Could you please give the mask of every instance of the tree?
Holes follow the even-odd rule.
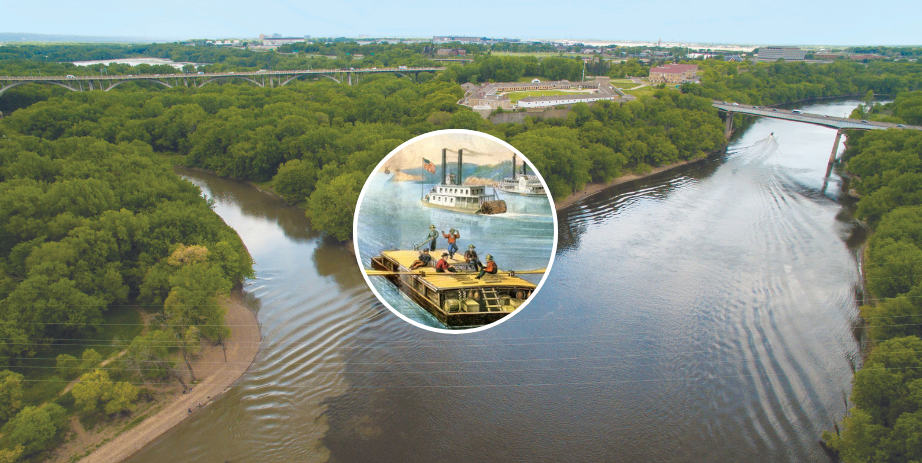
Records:
[[[298,159],[294,159],[280,166],[276,175],[273,179],[273,186],[276,192],[284,198],[288,203],[297,205],[302,203],[310,194],[314,189],[317,178],[317,168],[311,163]]]
[[[361,173],[337,175],[332,181],[320,184],[310,197],[308,215],[314,228],[326,232],[337,240],[344,241],[350,238],[352,231],[352,220],[358,197],[363,182]]]
[[[100,404],[104,404],[103,410],[109,414],[132,410],[135,408],[134,401],[138,398],[139,391],[137,387],[127,382],[112,382],[109,376],[105,371],[97,369],[93,372],[84,374],[78,383],[74,385],[71,391],[75,399],[76,404],[83,407],[85,412],[91,413],[98,410]]]
[[[173,373],[175,364],[170,355],[170,346],[174,345],[175,340],[168,332],[161,330],[153,330],[146,334],[135,337],[131,342],[121,360],[128,370],[134,370],[140,379],[145,380],[149,378],[156,379],[162,379]]]
[[[39,407],[27,406],[2,428],[3,433],[14,446],[22,446],[24,455],[30,455],[46,449],[57,432],[64,425],[65,410],[57,404],[52,403]]]
[[[6,421],[13,417],[19,410],[22,406],[22,398],[23,390],[22,385],[23,375],[7,370],[5,370],[0,373],[0,421]]]
[[[71,393],[75,400],[75,404],[83,407],[84,411],[90,413],[96,411],[100,402],[103,401],[106,391],[112,384],[108,374],[102,370],[97,369],[92,372],[83,374],[78,382],[71,388]]]

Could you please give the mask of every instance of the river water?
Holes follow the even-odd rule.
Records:
[[[311,232],[301,212],[244,184],[193,171],[180,172],[217,200],[216,211],[238,231],[256,261],[257,278],[244,285],[260,320],[263,339],[260,354],[244,376],[224,395],[131,458],[130,462],[395,461],[571,461],[575,462],[828,461],[818,444],[819,435],[843,415],[860,344],[856,336],[858,272],[856,249],[864,235],[839,201],[840,180],[834,173],[825,187],[823,178],[835,131],[810,125],[760,119],[732,143],[727,153],[673,174],[596,195],[559,213],[559,245],[554,267],[542,291],[519,315],[494,328],[466,335],[434,334],[401,321],[373,298],[349,252]],[[858,103],[848,101],[801,107],[807,112],[843,115]]]

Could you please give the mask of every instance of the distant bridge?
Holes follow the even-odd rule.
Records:
[[[922,130],[922,126],[918,126],[881,122],[835,117],[817,114],[805,113],[801,111],[771,108],[718,101],[711,102],[718,110],[727,112],[725,134],[728,138],[732,128],[733,113],[739,113],[812,124],[835,129],[837,133],[829,161],[829,168],[836,160],[837,150],[841,136],[844,130],[881,130],[890,129],[913,130]]]
[[[220,79],[243,79],[261,87],[279,87],[301,77],[324,77],[339,83],[345,83],[352,85],[354,79],[357,83],[359,75],[389,73],[404,76],[411,73],[418,76],[419,72],[434,72],[444,70],[444,67],[400,67],[392,68],[330,69],[302,70],[256,71],[180,74],[112,75],[76,75],[37,77],[19,77],[0,76],[0,96],[9,89],[28,83],[40,83],[59,86],[72,91],[80,91],[99,90],[108,91],[126,82],[133,81],[148,81],[170,88],[179,86],[200,87]]]

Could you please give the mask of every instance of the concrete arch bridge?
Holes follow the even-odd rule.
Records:
[[[46,76],[33,77],[29,76],[0,76],[0,97],[8,90],[27,83],[36,83],[60,86],[71,91],[90,91],[97,90],[108,91],[126,82],[135,81],[147,81],[171,88],[179,86],[192,87],[200,87],[213,82],[232,79],[242,79],[261,87],[278,87],[283,86],[294,80],[305,77],[323,77],[338,83],[344,83],[351,85],[363,75],[374,74],[394,74],[400,76],[411,74],[418,76],[420,72],[436,72],[446,69],[442,67],[409,67],[401,66],[392,68],[330,69],[275,71],[253,71],[186,74],[173,74],[93,76],[86,75]]]

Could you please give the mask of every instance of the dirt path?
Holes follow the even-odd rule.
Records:
[[[140,335],[145,335],[149,330],[149,324],[150,316],[142,310],[138,309],[139,314],[140,313],[142,318],[143,328]],[[99,367],[104,367],[124,355],[128,351],[126,349],[108,358],[100,363]],[[69,392],[80,379],[80,376],[71,381],[58,395],[60,396]]]
[[[118,462],[130,456],[190,415],[188,411],[191,407],[194,414],[199,404],[206,405],[227,389],[244,374],[239,365],[251,363],[257,354],[261,337],[255,314],[242,303],[239,295],[235,294],[229,305],[226,321],[232,332],[227,344],[227,364],[231,366],[226,370],[211,371],[189,394],[177,394],[156,414],[97,449],[81,461],[86,463],[107,462]],[[225,360],[222,348],[217,347],[204,354],[199,361],[206,365],[210,362]],[[202,367],[202,371],[206,371],[209,367]]]
[[[649,173],[643,175],[631,174],[627,174],[617,178],[607,183],[591,183],[586,185],[583,191],[576,192],[559,201],[555,201],[555,207],[557,211],[564,209],[572,205],[577,202],[614,186],[647,177],[679,167],[705,160],[707,158],[700,158],[653,168]]]

